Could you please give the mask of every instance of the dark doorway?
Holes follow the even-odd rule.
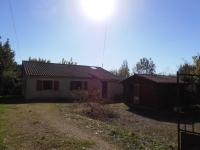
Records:
[[[128,89],[128,103],[129,103],[133,104],[134,100],[134,84],[129,84]]]
[[[134,104],[140,104],[140,85],[138,84],[134,84]]]
[[[107,81],[102,81],[102,97],[107,97]]]

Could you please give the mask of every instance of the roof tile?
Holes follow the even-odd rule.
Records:
[[[24,69],[25,75],[32,76],[42,76],[61,77],[69,77],[86,78],[90,78],[95,77],[101,80],[113,80],[120,81],[121,79],[121,77],[115,75],[100,67],[85,66],[77,65],[68,65],[64,64],[46,63],[38,62],[28,61],[23,61],[22,65]]]

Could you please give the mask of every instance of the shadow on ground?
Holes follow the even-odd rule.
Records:
[[[0,104],[21,104],[36,103],[71,103],[72,101],[73,100],[67,99],[61,99],[55,100],[43,99],[27,100],[23,97],[21,96],[18,96],[14,97],[6,97],[0,98]]]
[[[167,108],[160,110],[155,110],[142,108],[136,107],[132,107],[132,108],[128,110],[128,111],[141,116],[151,119],[159,121],[168,122],[176,123],[177,121],[177,114],[174,112],[173,112],[172,108]]]
[[[177,112],[174,112],[172,107],[165,108],[156,110],[149,109],[137,107],[132,107],[132,108],[128,110],[128,111],[141,116],[151,119],[163,122],[166,122],[177,123],[178,116]],[[179,114],[180,123],[184,123],[185,118],[186,119],[188,123],[193,121],[195,123],[199,123],[200,121],[200,117],[195,114],[193,114],[193,116],[186,114],[181,114],[180,116]]]

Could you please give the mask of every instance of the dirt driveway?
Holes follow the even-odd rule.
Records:
[[[96,134],[87,131],[82,128],[76,124],[73,120],[66,116],[68,113],[66,108],[64,112],[60,106],[62,104],[44,103],[34,104],[15,104],[9,105],[9,111],[1,116],[4,121],[4,125],[1,132],[5,132],[6,135],[4,139],[4,143],[7,147],[7,149],[22,149],[37,150],[50,149],[54,150],[59,149],[91,149],[107,150],[122,149],[117,146],[108,142],[107,140],[100,137]]]
[[[107,108],[118,114],[116,118],[108,118],[104,121],[91,119],[84,113],[88,108],[86,104],[74,103],[31,103],[27,104],[1,104],[5,106],[7,111],[0,116],[0,138],[0,150],[1,148],[1,138],[3,132],[3,144],[10,150],[15,149],[42,150],[46,149],[51,150],[63,150],[67,149],[72,150],[80,150],[84,149],[97,150],[134,150],[132,149],[141,150],[173,150],[177,149],[177,131],[176,114],[172,113],[171,115],[168,110],[160,112],[138,109],[131,110],[123,104],[111,104],[104,106]],[[1,125],[1,120],[3,120],[3,125]],[[199,121],[198,126],[200,127]]]

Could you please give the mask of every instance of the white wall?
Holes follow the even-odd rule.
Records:
[[[107,90],[108,94],[112,97],[110,98],[114,98],[116,94],[117,95],[122,95],[123,93],[123,85],[118,83],[119,82],[108,82],[108,92]]]
[[[62,99],[71,98],[70,83],[70,81],[88,81],[88,89],[94,88],[92,89],[100,90],[100,95],[101,93],[101,87],[102,89],[101,82],[98,80],[93,78],[89,79],[77,79],[61,78],[52,78],[30,77],[26,77],[26,90],[23,90],[23,94],[25,98],[29,100],[30,99]],[[59,90],[57,91],[51,90],[47,90],[37,91],[36,87],[37,83],[37,80],[46,80],[59,81]]]
[[[87,81],[88,83],[88,90],[92,89],[99,90],[100,90],[99,96],[102,96],[102,84],[100,80],[94,78],[88,79],[71,79],[63,77],[61,78],[51,78],[33,77],[24,77],[23,80],[26,80],[26,89],[25,91],[22,87],[22,92],[23,96],[27,99],[62,99],[71,98],[70,81]],[[58,91],[50,90],[51,91],[47,90],[37,91],[36,87],[37,83],[37,80],[46,80],[59,81],[59,89]],[[117,93],[119,95],[123,94],[123,86],[117,82],[108,82],[107,92],[109,96],[111,96],[113,99]]]

